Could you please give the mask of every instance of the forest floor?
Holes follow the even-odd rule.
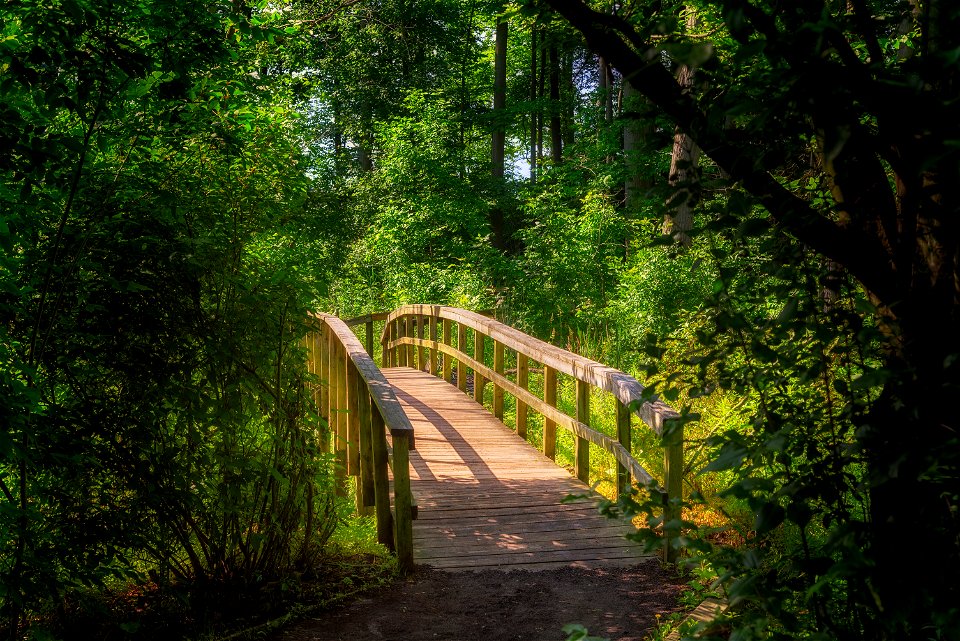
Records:
[[[403,641],[563,641],[569,637],[562,631],[565,624],[580,623],[593,637],[608,638],[612,641],[641,641],[659,626],[658,619],[678,610],[677,599],[684,585],[672,570],[663,568],[657,560],[650,560],[634,567],[597,569],[562,568],[536,571],[522,570],[502,571],[444,572],[422,567],[407,578],[386,587],[376,589],[341,607],[318,613],[277,632],[269,641],[367,641],[380,640]]]

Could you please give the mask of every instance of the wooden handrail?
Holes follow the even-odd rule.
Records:
[[[306,338],[310,370],[320,378],[320,386],[314,397],[321,417],[327,422],[328,432],[321,437],[321,449],[329,452],[329,438],[333,437],[338,463],[338,486],[343,494],[346,476],[356,476],[358,510],[362,512],[374,508],[377,520],[378,541],[395,551],[402,568],[409,571],[413,566],[413,545],[412,522],[417,512],[410,486],[409,450],[415,449],[414,431],[391,386],[346,322],[330,314],[316,314],[311,318],[312,330]],[[394,484],[393,511],[390,506],[388,466],[392,467]],[[391,433],[392,452],[386,441],[386,429]]]
[[[575,469],[579,479],[589,482],[589,443],[598,446],[613,455],[618,465],[618,489],[621,493],[629,490],[631,477],[646,484],[657,482],[630,454],[631,434],[630,418],[633,413],[659,435],[664,437],[664,483],[656,485],[664,500],[663,528],[667,543],[664,548],[664,557],[671,562],[675,557],[674,541],[679,535],[679,509],[682,487],[683,452],[683,427],[665,431],[666,421],[680,417],[678,413],[658,399],[650,399],[639,382],[628,374],[547,343],[481,314],[451,307],[435,305],[406,305],[386,315],[381,341],[384,366],[414,366],[415,356],[419,351],[419,368],[436,372],[437,354],[444,354],[444,377],[449,381],[447,358],[457,359],[457,385],[465,391],[465,365],[474,371],[474,399],[483,403],[482,389],[488,381],[494,385],[493,414],[502,419],[503,392],[511,393],[518,402],[518,432],[522,421],[525,432],[527,407],[544,416],[544,453],[553,458],[556,425],[575,434]],[[589,427],[589,390],[591,386],[611,393],[616,400],[617,439]],[[576,418],[556,409],[556,373],[571,376],[577,383]],[[529,359],[541,363],[544,368],[544,399],[539,398],[526,389]],[[518,381],[511,381],[503,372],[503,348],[514,350],[518,356]],[[488,338],[494,342],[493,368],[484,363],[484,343]],[[472,356],[463,351],[466,343],[466,327],[474,332],[474,352]],[[412,326],[424,327],[425,319],[429,320],[431,330],[429,340],[420,331],[417,336]],[[451,345],[449,323],[458,324],[456,348]],[[442,341],[437,338],[436,323],[444,324]],[[424,350],[429,350],[429,368],[426,364]]]

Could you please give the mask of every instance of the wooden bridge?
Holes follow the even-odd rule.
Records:
[[[654,488],[663,498],[664,557],[672,561],[679,524],[678,508],[683,462],[682,429],[663,430],[676,413],[660,401],[644,399],[643,387],[631,376],[534,338],[481,314],[444,306],[408,305],[387,314],[374,314],[347,320],[320,313],[306,339],[314,400],[329,428],[320,445],[337,456],[341,492],[346,492],[346,478],[355,478],[358,510],[376,513],[379,541],[394,550],[405,570],[416,562],[446,569],[585,567],[634,564],[644,556],[639,547],[624,537],[633,526],[601,516],[593,500],[564,501],[569,495],[590,495],[590,450],[597,447],[610,454],[617,461],[617,487],[623,493],[636,481]],[[630,454],[632,416],[664,438],[664,479],[658,484]],[[590,426],[590,394],[612,394],[617,434],[608,435]],[[573,434],[574,476],[555,464],[558,427]],[[571,416],[557,407],[558,376],[571,378],[575,389],[575,411]],[[531,409],[541,414],[540,451],[526,440]],[[506,394],[514,397],[514,430],[503,424]],[[379,345],[373,343],[376,324],[382,324]],[[365,327],[363,343],[351,327]],[[382,369],[374,363],[375,347],[379,347]]]

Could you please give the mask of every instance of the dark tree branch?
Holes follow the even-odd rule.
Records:
[[[879,242],[856,227],[843,226],[818,213],[804,200],[781,185],[769,172],[757,167],[755,149],[734,141],[730,131],[716,128],[700,109],[692,97],[683,93],[677,82],[656,56],[646,57],[641,53],[656,49],[644,41],[621,20],[592,11],[579,0],[546,0],[547,4],[583,33],[590,47],[617,68],[627,80],[697,142],[705,154],[757,199],[786,231],[818,252],[842,265],[881,301],[892,302],[895,295],[892,269],[888,256]],[[624,38],[636,47],[631,49]]]

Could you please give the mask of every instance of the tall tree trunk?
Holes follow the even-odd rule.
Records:
[[[645,146],[652,132],[650,121],[639,119],[640,108],[644,106],[644,98],[629,82],[622,82],[623,96],[621,114],[624,120],[623,135],[623,149],[627,175],[624,184],[624,214],[627,223],[624,241],[624,259],[628,257],[632,240],[630,223],[638,209],[642,194],[652,187],[651,181],[642,174],[638,156]]]
[[[505,123],[503,122],[506,97],[506,62],[508,27],[506,21],[502,20],[497,23],[496,30],[494,72],[493,109],[494,113],[495,125],[492,135],[492,175],[496,178],[503,178],[505,171]]]
[[[529,156],[530,172],[530,179],[531,183],[535,183],[537,179],[537,144],[538,138],[537,134],[539,127],[539,110],[537,104],[538,95],[537,88],[538,70],[537,59],[538,45],[537,30],[534,26],[531,30],[530,85],[531,120]]]
[[[693,228],[693,211],[699,196],[698,162],[699,158],[699,148],[687,133],[677,126],[674,135],[674,142],[668,179],[668,183],[673,189],[668,199],[663,228],[665,234],[672,235],[675,241],[686,247],[690,247],[691,241],[688,232]],[[679,67],[677,74],[677,81],[686,93],[693,89],[694,70],[684,64]],[[687,29],[692,29],[696,24],[696,13],[691,10],[687,20]]]
[[[574,144],[574,138],[575,134],[574,130],[576,95],[576,91],[573,74],[574,54],[572,51],[563,56],[562,63],[563,82],[561,94],[562,114],[563,145],[568,148]]]
[[[494,71],[493,113],[495,125],[491,141],[492,175],[496,181],[502,181],[505,174],[505,124],[504,119],[506,100],[506,60],[508,29],[507,22],[501,19],[497,24],[496,29]],[[489,221],[494,247],[502,251],[507,251],[507,241],[505,227],[504,212],[499,200],[490,208]]]
[[[546,95],[546,80],[548,76],[546,33],[541,33],[540,44],[540,71],[538,81],[538,97],[539,101],[538,114],[537,155],[538,173],[543,161],[544,153],[544,143],[543,139],[544,127],[544,98]]]
[[[560,102],[560,74],[558,48],[552,43],[549,47],[550,105],[550,125],[552,161],[556,164],[560,164],[562,160],[563,141],[562,136],[562,126],[560,114],[561,107]]]
[[[601,98],[604,109],[604,118],[605,122],[611,122],[613,117],[613,87],[612,76],[609,66],[602,56],[599,59],[599,86],[601,94]]]

